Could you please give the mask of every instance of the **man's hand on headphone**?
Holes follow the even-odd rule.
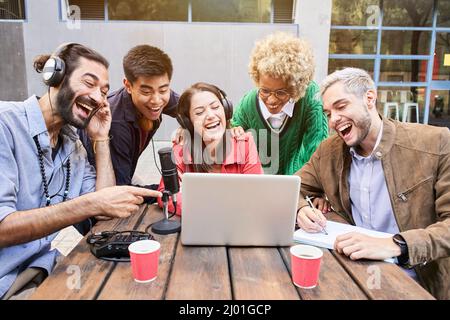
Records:
[[[96,140],[108,139],[111,125],[112,118],[111,113],[109,102],[105,99],[103,105],[96,110],[90,111],[96,113],[92,117],[86,129],[88,134],[91,139]]]

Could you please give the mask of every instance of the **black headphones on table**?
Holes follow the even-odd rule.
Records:
[[[125,262],[130,261],[128,246],[135,241],[144,240],[153,240],[154,238],[150,233],[134,230],[128,230],[126,231],[105,231],[97,233],[93,233],[88,236],[86,240],[87,244],[89,244],[91,253],[96,257],[103,260],[120,262],[124,261]]]
[[[70,46],[79,45],[76,43],[70,42],[68,43],[64,43],[57,47],[57,48],[54,52],[46,62],[43,69],[42,73],[44,82],[47,86],[52,87],[56,87],[60,85],[65,75],[66,65],[63,59],[58,56]]]
[[[233,106],[232,102],[228,99],[224,91],[217,87],[218,86],[213,86],[217,91],[219,93],[220,101],[224,109],[226,121],[230,120],[232,118],[233,112]],[[177,119],[180,125],[185,129],[189,130],[189,132],[193,132],[194,130],[193,125],[191,121],[188,117],[184,115],[178,114]]]

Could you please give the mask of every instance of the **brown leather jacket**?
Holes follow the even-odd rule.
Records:
[[[448,128],[441,128],[418,124],[404,123],[383,118],[383,132],[381,142],[374,152],[375,156],[381,159],[393,211],[401,234],[408,244],[410,264],[414,266],[422,285],[438,299],[450,299],[450,135]],[[307,164],[297,173],[301,178],[301,194],[306,195],[319,196],[326,195],[336,212],[353,224],[349,195],[348,178],[351,161],[349,149],[339,136],[335,135],[322,142]],[[301,195],[298,208],[308,205]]]

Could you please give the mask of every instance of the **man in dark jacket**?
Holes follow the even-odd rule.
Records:
[[[158,48],[147,45],[138,45],[130,50],[123,59],[123,65],[125,77],[123,81],[124,87],[108,95],[108,101],[111,107],[112,119],[110,134],[110,140],[111,156],[117,185],[130,185],[136,168],[139,157],[147,146],[162,122],[162,113],[176,118],[176,107],[179,96],[169,88],[173,70],[171,60],[168,55]],[[89,161],[94,164],[95,146],[91,144],[85,132],[81,132],[80,137],[88,151]]]

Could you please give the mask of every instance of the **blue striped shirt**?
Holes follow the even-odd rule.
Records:
[[[49,193],[52,197],[51,204],[61,203],[65,187],[66,169],[67,158],[70,158],[71,167],[70,184],[68,199],[70,199],[95,190],[95,182],[96,176],[94,168],[88,163],[86,152],[79,141],[74,128],[69,126],[62,127],[62,142],[54,161],[52,157],[52,151],[48,132],[36,95],[23,102],[0,102],[0,222],[13,212],[34,209],[45,206],[46,202],[44,194],[37,150],[33,137],[37,136],[44,154],[44,166],[47,180],[49,184]],[[50,273],[54,265],[57,252],[50,249],[51,241],[56,237],[57,232],[43,238],[14,246],[0,248],[0,297],[6,293],[20,272],[30,267],[40,267]]]
[[[399,231],[392,209],[390,198],[380,158],[374,153],[366,157],[360,156],[353,147],[349,150],[352,156],[352,161],[348,180],[350,189],[350,196],[353,218],[357,226],[373,230],[395,234]],[[375,151],[380,142],[383,129],[381,126],[374,149]]]

